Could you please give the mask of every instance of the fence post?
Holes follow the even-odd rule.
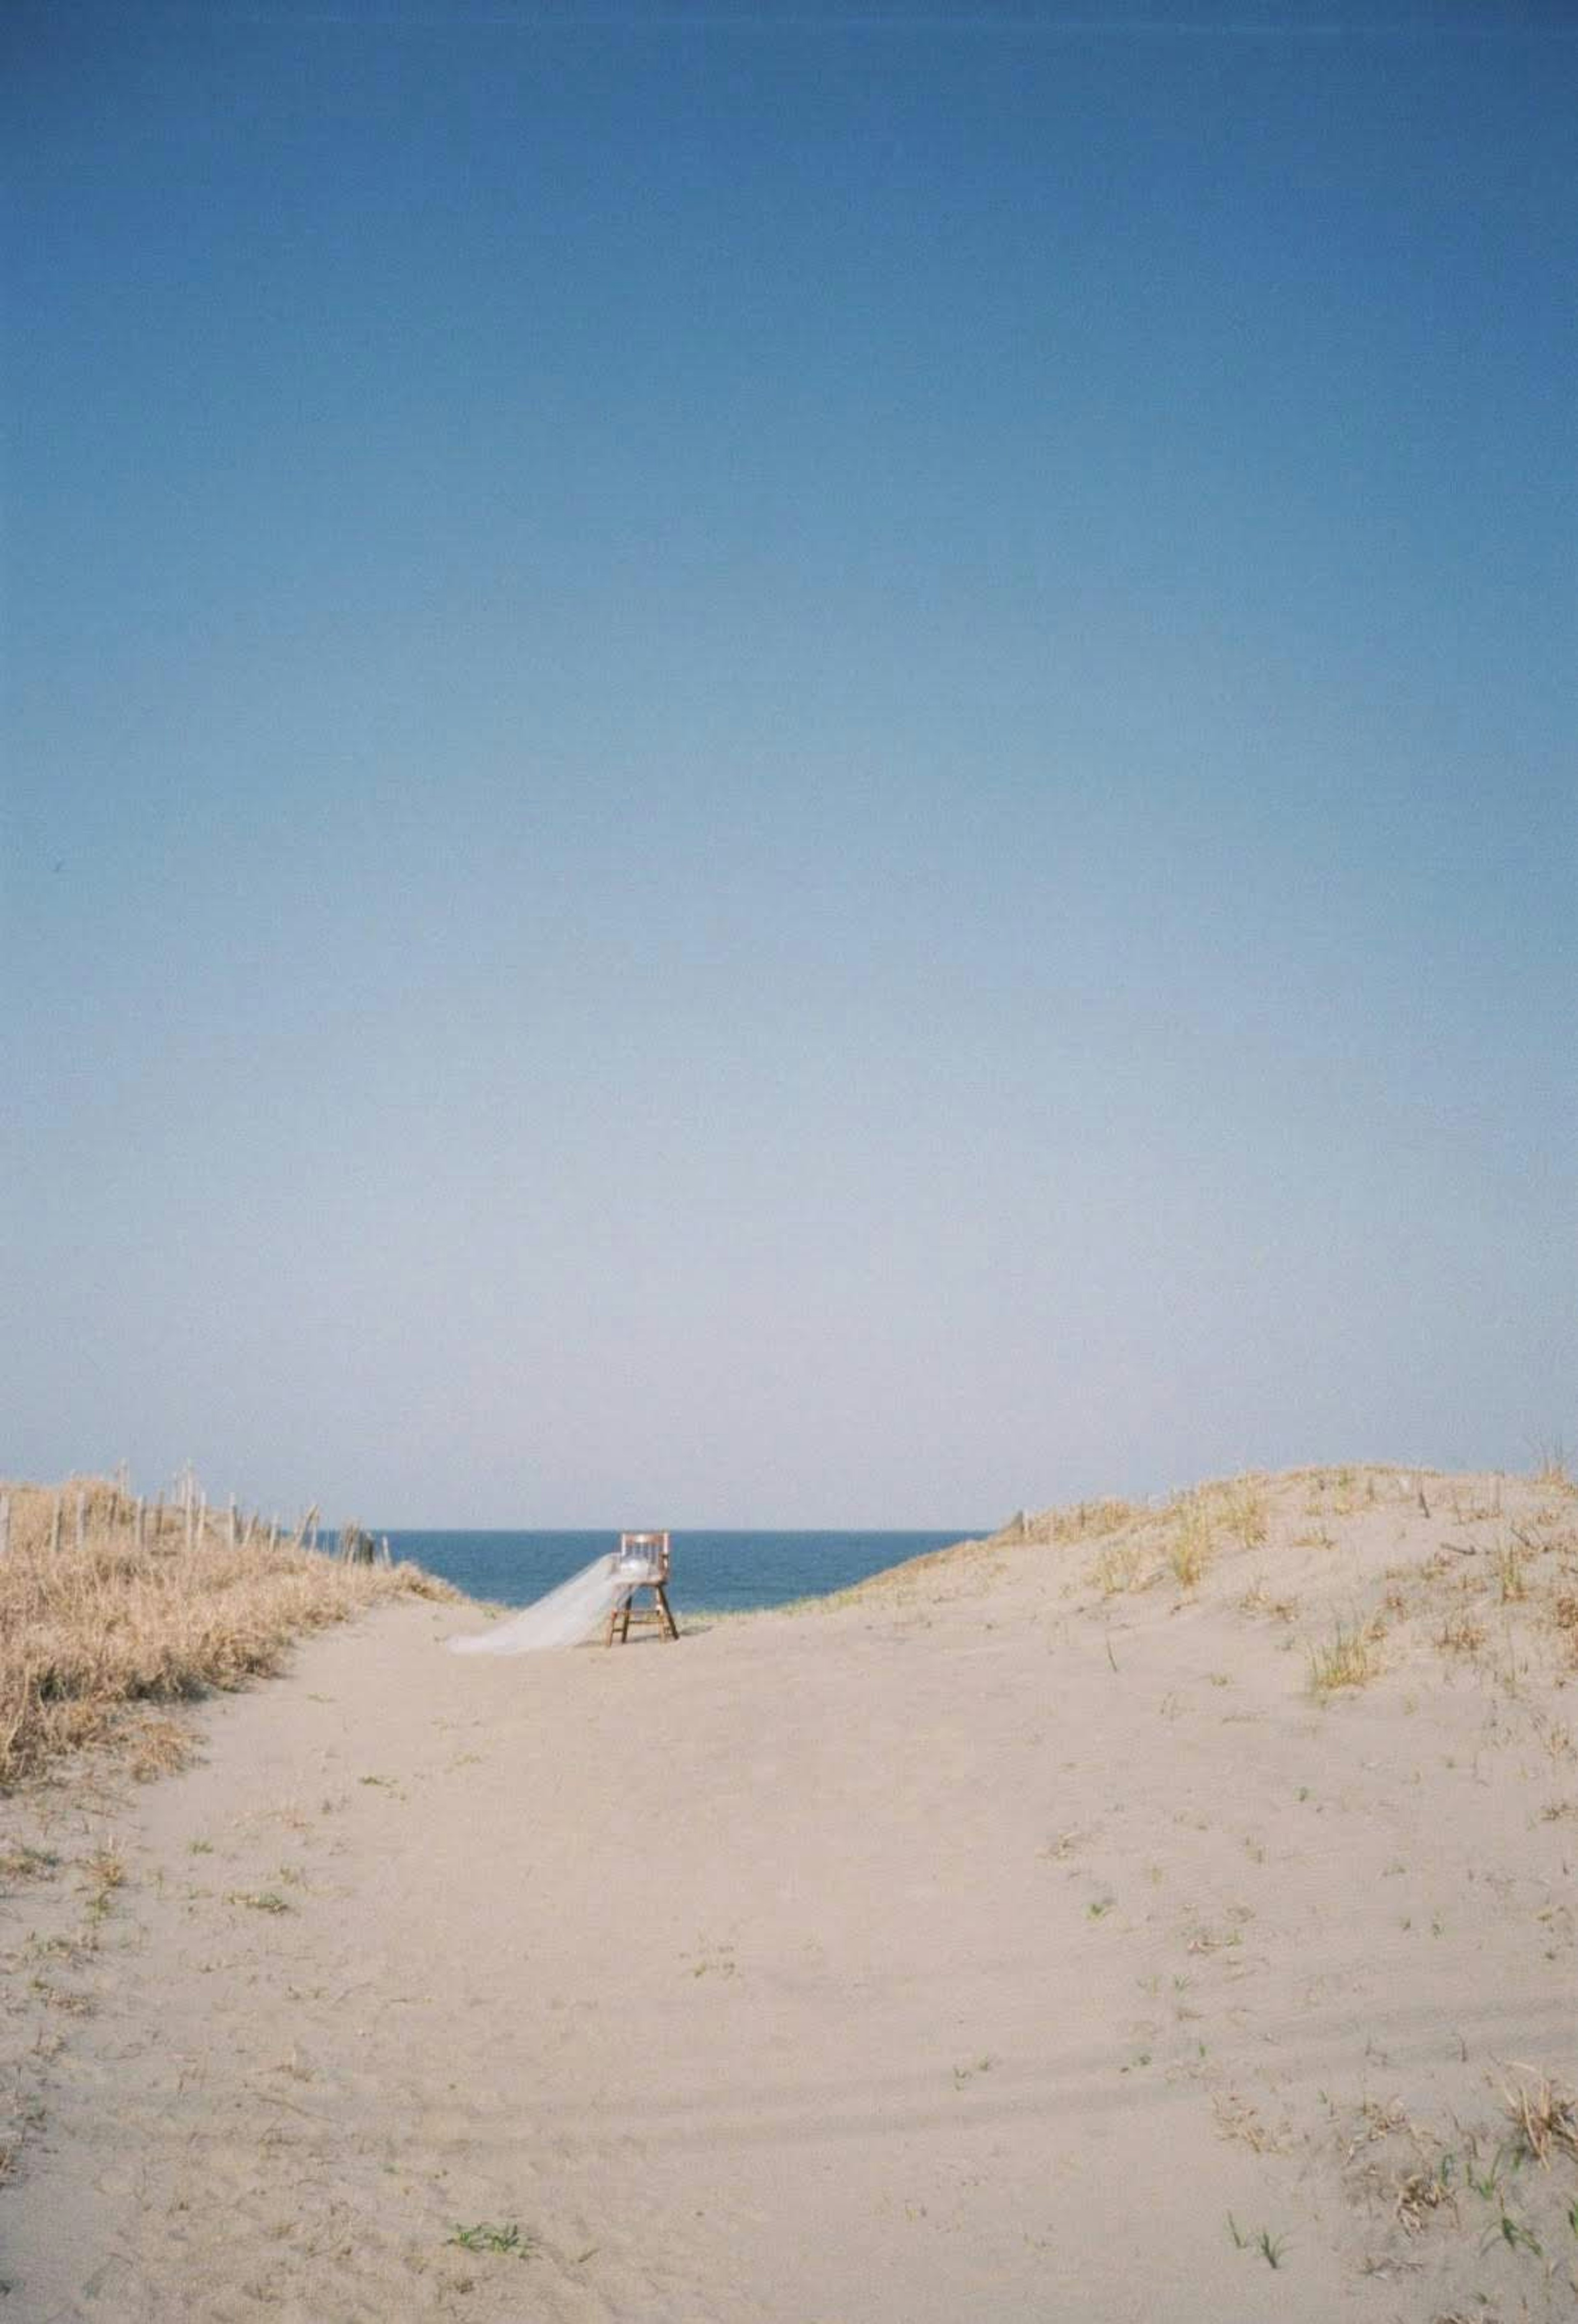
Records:
[[[61,1520],[61,1496],[58,1491],[52,1498],[51,1529],[51,1553],[58,1553],[60,1547]]]
[[[9,1554],[10,1541],[11,1500],[9,1494],[0,1495],[0,1557],[4,1557]]]
[[[84,1551],[86,1545],[86,1489],[79,1487],[77,1495],[75,1519],[75,1545],[78,1552]]]
[[[139,1495],[135,1501],[134,1520],[134,1542],[136,1549],[141,1552],[144,1545],[144,1532],[145,1503],[143,1496]]]

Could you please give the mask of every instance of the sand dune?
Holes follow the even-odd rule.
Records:
[[[959,2324],[959,2319],[1546,2319],[1572,2314],[1578,2258],[1578,1501],[1564,1485],[1356,1469],[1211,1489],[1167,1511],[1052,1514],[806,1611],[700,1624],[679,1642],[493,1662],[439,1651],[472,1609],[397,1604],[300,1646],[288,1676],[198,1709],[199,1760],[167,1781],[134,1786],[107,1761],[78,1761],[0,1809],[0,1927],[14,2181],[0,2200],[7,2319],[323,2324],[405,2319]]]

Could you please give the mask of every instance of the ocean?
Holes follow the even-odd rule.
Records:
[[[751,1610],[832,1592],[917,1555],[992,1530],[986,1527],[927,1531],[675,1531],[671,1535],[670,1600],[681,1622],[687,1613]],[[531,1602],[601,1554],[617,1546],[617,1531],[390,1531],[387,1536],[394,1557],[412,1560],[473,1597],[518,1608]]]

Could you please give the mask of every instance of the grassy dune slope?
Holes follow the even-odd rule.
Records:
[[[0,1785],[37,1769],[56,1753],[115,1735],[146,1773],[180,1760],[182,1730],[156,1708],[274,1672],[290,1640],[394,1596],[452,1596],[447,1586],[414,1567],[351,1566],[264,1536],[233,1548],[223,1519],[211,1516],[191,1548],[177,1513],[157,1536],[145,1519],[140,1544],[134,1503],[111,1480],[82,1478],[60,1489],[0,1484],[11,1503],[9,1551],[0,1561]],[[85,1522],[82,1545],[75,1539],[79,1496]],[[57,1506],[69,1512],[55,1541]]]
[[[1533,1479],[1454,1475],[1377,1465],[1307,1470],[1213,1481],[1177,1494],[1158,1508],[1111,1498],[1018,1517],[994,1536],[926,1554],[863,1582],[845,1598],[909,1601],[978,1594],[1031,1573],[1052,1585],[1069,1615],[1114,1621],[1131,1600],[1161,1597],[1173,1606],[1217,1604],[1270,1624],[1282,1649],[1303,1651],[1312,1695],[1320,1697],[1408,1666],[1423,1674],[1444,1657],[1515,1686],[1521,1673],[1561,1685],[1578,1674],[1578,1493],[1559,1461],[1549,1461]]]

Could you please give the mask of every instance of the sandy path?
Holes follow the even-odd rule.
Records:
[[[88,2001],[53,2070],[45,2126],[5,2206],[7,2319],[738,2319],[738,2324],[957,2324],[962,2318],[1407,2319],[1567,2314],[1578,2235],[1556,2244],[1562,2170],[1503,2172],[1540,2255],[1496,2232],[1505,2204],[1463,2193],[1407,2232],[1395,2196],[1411,2153],[1489,2153],[1507,2126],[1487,2077],[1500,2059],[1578,2069],[1570,1759],[1491,1675],[1444,1661],[1319,1709],[1289,1636],[1219,1593],[1180,1607],[1174,1592],[1091,1605],[1048,1557],[978,1561],[835,1611],[713,1626],[668,1645],[494,1662],[444,1655],[452,1610],[401,1606],[304,1646],[290,1677],[203,1711],[204,1763],[111,1804],[130,1873],[76,1982]],[[446,2239],[476,2223],[520,2227],[528,2255],[466,2251]],[[9,1896],[6,1941],[23,1945],[27,1902]]]

